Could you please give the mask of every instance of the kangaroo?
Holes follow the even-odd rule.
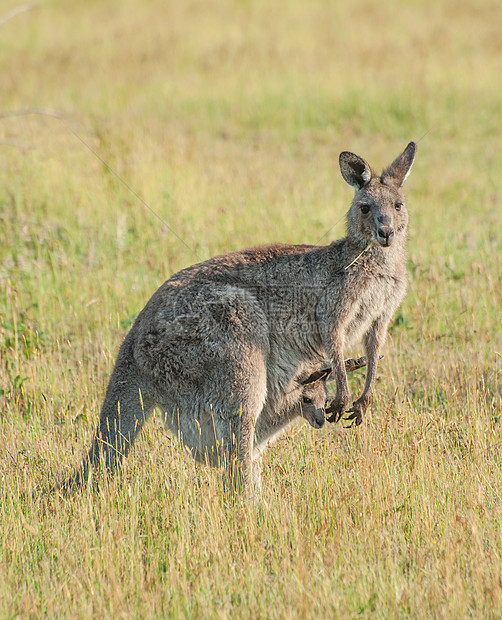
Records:
[[[297,388],[293,392],[297,399],[290,408],[283,411],[269,411],[265,406],[256,423],[254,448],[252,460],[252,482],[256,489],[261,489],[261,462],[264,451],[275,443],[283,432],[288,428],[300,417],[305,419],[313,428],[318,429],[322,428],[325,422],[325,415],[328,398],[327,382],[332,368],[326,367],[315,372],[306,379],[300,382]],[[345,369],[347,373],[366,366],[366,357],[345,360]]]
[[[402,187],[415,159],[416,145],[412,142],[379,176],[360,156],[343,151],[338,160],[343,178],[356,191],[347,215],[347,236],[326,246],[276,244],[251,248],[218,256],[177,272],[157,290],[140,313],[122,344],[108,385],[94,442],[76,479],[81,483],[91,467],[115,471],[155,406],[163,411],[166,425],[199,460],[218,456],[244,488],[253,481],[253,453],[268,432],[264,416],[291,410],[298,401],[298,385],[328,359],[337,393],[329,408],[329,422],[337,422],[347,411],[350,424],[360,425],[371,400],[371,389],[388,326],[407,289],[406,248],[408,233],[408,216]],[[343,355],[345,349],[362,338],[368,365],[363,393],[349,407],[350,395]]]
[[[297,388],[290,393],[290,406],[281,411],[268,410],[264,407],[255,425],[254,455],[257,451],[262,452],[264,448],[271,446],[288,427],[299,417],[304,418],[314,429],[320,429],[324,425],[328,397],[327,382],[331,372],[331,368],[325,367],[313,373],[305,379],[299,382]],[[362,357],[358,359],[348,359],[344,361],[346,373],[366,366],[366,358]]]
[[[297,388],[292,393],[293,405],[281,411],[269,410],[265,407],[260,414],[256,422],[255,431],[254,447],[252,459],[252,483],[257,490],[261,489],[261,466],[262,456],[266,448],[271,447],[285,430],[289,427],[299,418],[304,418],[313,428],[318,429],[322,428],[325,422],[325,412],[328,396],[326,381],[331,372],[331,368],[323,368],[313,373],[307,378],[299,383]],[[354,360],[346,360],[349,364]],[[352,369],[347,366],[348,371]]]

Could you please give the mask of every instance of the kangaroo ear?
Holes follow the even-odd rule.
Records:
[[[313,383],[317,381],[322,380],[329,376],[331,372],[332,368],[327,368],[316,371],[312,374],[306,379],[301,382],[302,385],[307,385]]]
[[[382,182],[400,187],[403,185],[410,171],[415,158],[417,147],[414,142],[410,142],[401,155],[399,155],[389,167],[383,171],[381,178]]]
[[[343,151],[339,157],[340,168],[343,177],[347,183],[356,189],[360,189],[366,185],[370,181],[372,174],[371,168],[364,159],[348,151]]]

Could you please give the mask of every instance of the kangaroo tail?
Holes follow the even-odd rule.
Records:
[[[88,482],[91,471],[102,472],[106,475],[112,474],[118,469],[123,458],[127,456],[134,441],[154,407],[150,389],[141,377],[132,353],[131,333],[129,333],[121,347],[107,388],[98,426],[91,449],[76,472],[58,488],[63,494],[74,489],[83,489]]]

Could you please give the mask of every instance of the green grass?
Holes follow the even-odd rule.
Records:
[[[500,73],[502,6],[496,1],[350,2],[293,0],[283,3],[219,0],[215,2],[68,2],[49,0],[0,24],[2,87],[0,110],[0,567],[0,617],[56,617],[499,617],[502,606],[502,323],[502,181]],[[224,495],[220,473],[195,466],[166,432],[151,422],[119,475],[101,494],[31,499],[31,489],[50,486],[75,467],[89,447],[116,352],[131,322],[157,287],[177,269],[219,253],[270,241],[324,243],[342,236],[351,191],[338,174],[338,152],[352,149],[380,168],[425,133],[406,188],[410,214],[410,290],[390,331],[374,392],[375,406],[357,431],[329,425],[317,432],[301,424],[265,458],[262,501],[249,503]],[[62,116],[8,113],[29,109],[56,111]],[[363,373],[351,378],[353,393],[361,389]],[[5,1],[0,8],[0,19],[17,5]],[[148,209],[116,175],[149,205]]]

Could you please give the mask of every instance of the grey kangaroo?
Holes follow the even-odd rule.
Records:
[[[327,381],[332,369],[328,367],[316,371],[297,385],[289,395],[289,401],[294,403],[283,411],[269,410],[265,406],[256,421],[254,447],[252,461],[252,480],[255,488],[261,489],[261,461],[264,451],[276,442],[282,433],[290,427],[299,417],[305,419],[313,428],[318,429],[323,427],[325,420],[325,414],[328,398]],[[345,372],[351,372],[366,365],[366,357],[345,360]]]
[[[92,467],[113,471],[127,452],[155,406],[164,413],[165,423],[199,461],[224,463],[240,486],[259,485],[259,471],[252,463],[259,461],[260,448],[274,424],[274,418],[297,409],[305,388],[301,383],[328,362],[337,392],[329,407],[329,422],[337,422],[347,411],[350,423],[359,425],[369,404],[380,352],[391,319],[406,293],[406,248],[408,233],[408,215],[402,187],[415,159],[416,146],[412,141],[381,175],[376,174],[364,159],[350,152],[342,152],[339,159],[342,176],[356,191],[347,216],[347,235],[325,247],[306,245],[266,245],[221,255],[182,270],[165,282],[148,301],[121,345],[106,393],[95,441],[73,483],[81,484]],[[361,338],[367,360],[366,381],[361,395],[349,407],[350,397],[343,352]]]
[[[299,418],[304,418],[314,429],[320,429],[325,423],[325,411],[328,395],[326,380],[332,368],[325,368],[315,372],[296,386],[289,395],[289,402],[294,401],[288,408],[281,410],[269,410],[265,406],[256,421],[255,431],[251,478],[255,489],[261,490],[261,462],[264,451],[271,446],[292,423]]]

